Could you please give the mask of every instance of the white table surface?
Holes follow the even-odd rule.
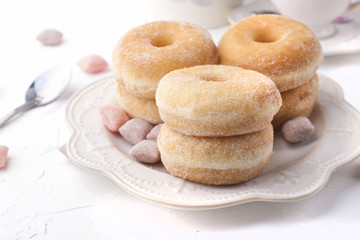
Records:
[[[111,75],[110,67],[105,73],[93,75],[85,74],[77,68],[76,61],[87,54],[97,54],[102,56],[110,63],[111,52],[116,42],[127,30],[146,22],[146,12],[141,1],[104,0],[100,1],[42,0],[1,0],[0,8],[0,116],[22,103],[25,91],[35,76],[48,67],[61,63],[70,64],[73,68],[73,78],[68,90],[55,103],[29,111],[0,130],[0,145],[10,146],[8,167],[0,171],[0,239],[153,239],[290,239],[360,239],[360,159],[358,158],[336,171],[322,190],[316,194],[300,201],[283,203],[253,202],[222,209],[201,211],[177,210],[158,206],[133,197],[106,177],[77,167],[58,151],[71,134],[64,120],[65,106],[71,95],[86,85],[105,76]],[[336,80],[343,87],[346,100],[360,110],[360,54],[328,56],[318,71]],[[64,33],[64,41],[59,47],[43,47],[34,37],[45,28],[55,28]],[[217,43],[226,28],[209,30]]]

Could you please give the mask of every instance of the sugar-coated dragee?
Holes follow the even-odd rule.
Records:
[[[157,141],[157,138],[159,134],[161,128],[163,124],[159,124],[157,125],[147,134],[146,139],[150,140]]]
[[[4,168],[6,166],[8,159],[8,154],[9,148],[6,146],[0,145],[0,169]]]
[[[89,55],[80,59],[77,63],[77,64],[83,71],[87,73],[94,74],[102,72],[108,67],[108,63],[100,56],[96,55]]]
[[[45,30],[44,30],[37,35],[36,39],[42,43],[43,44],[49,46],[54,46],[59,45],[62,41],[63,34],[60,32],[54,29],[47,29]]]
[[[160,154],[159,150],[157,146],[157,142],[152,140],[142,140],[132,147],[129,152],[129,155],[137,159],[138,161],[146,163],[155,163],[159,161],[160,159]]]
[[[282,127],[282,132],[285,139],[289,142],[294,143],[302,141],[306,139],[310,136],[311,136],[315,129],[315,128],[309,119],[305,117],[299,117],[292,119],[284,123]]]
[[[142,140],[145,140],[146,136],[151,130],[153,127],[151,124],[144,120],[136,118],[135,118],[126,122],[119,130],[120,134],[122,135],[125,140],[134,145]]]
[[[119,107],[115,106],[108,105],[104,106],[100,106],[98,109],[100,114],[102,118],[103,123],[108,130],[112,132],[118,132],[120,127],[123,125],[130,119],[128,115],[124,110]]]

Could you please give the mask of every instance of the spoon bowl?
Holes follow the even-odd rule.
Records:
[[[70,82],[71,76],[71,70],[63,67],[55,67],[49,69],[38,76],[33,82],[30,86],[26,93],[25,100],[28,101],[34,101],[35,106],[41,106],[50,103],[58,98],[64,91],[67,87]]]
[[[25,96],[25,103],[22,105],[16,108],[11,112],[5,116],[0,120],[0,128],[2,127],[12,119],[19,113],[30,109],[36,107],[42,106],[50,103],[57,99],[65,90],[69,84],[71,79],[71,70],[72,69],[58,66],[49,69],[40,74],[31,84],[27,90]]]

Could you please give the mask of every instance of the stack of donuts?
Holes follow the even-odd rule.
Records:
[[[209,64],[218,64],[219,60],[218,51],[209,33],[201,27],[193,24],[176,22],[160,21],[146,24],[135,28],[126,33],[120,40],[115,47],[112,54],[113,75],[118,84],[117,95],[118,99],[118,103],[130,116],[143,119],[153,124],[157,124],[163,122],[159,115],[155,100],[155,94],[158,83],[164,75],[174,70],[198,65]]]
[[[278,15],[259,15],[244,19],[230,28],[221,39],[218,50],[208,32],[200,26],[186,23],[162,21],[149,23],[135,28],[124,35],[116,45],[112,55],[113,74],[117,83],[117,93],[118,103],[131,117],[143,119],[152,124],[165,122],[161,128],[157,141],[163,164],[172,175],[196,182],[214,185],[237,184],[257,177],[269,163],[273,148],[273,129],[279,129],[284,122],[299,116],[309,116],[315,104],[318,90],[318,80],[316,72],[323,58],[321,47],[313,32],[303,24]]]
[[[160,115],[165,123],[162,127],[157,140],[162,162],[166,168],[172,175],[196,182],[214,185],[223,185],[240,183],[251,179],[259,175],[267,166],[271,158],[273,146],[273,128],[271,124],[273,117],[278,111],[281,105],[281,96],[274,83],[266,76],[257,72],[236,67],[220,65],[202,65],[173,71],[165,75],[160,82],[156,94],[156,102],[159,108]]]
[[[219,44],[220,64],[236,66],[257,71],[264,74],[272,79],[281,93],[283,104],[278,113],[276,114],[272,123],[275,129],[279,129],[285,121],[301,116],[309,116],[312,111],[315,104],[318,91],[318,79],[316,71],[323,59],[321,47],[319,42],[312,31],[306,26],[298,22],[279,15],[259,15],[244,19],[228,29],[222,38]]]

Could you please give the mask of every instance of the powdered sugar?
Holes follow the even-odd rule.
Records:
[[[115,61],[115,67],[120,67],[125,71],[129,71],[134,75],[148,78],[157,77],[157,81],[168,72],[175,69],[197,65],[217,62],[217,51],[210,34],[206,30],[199,26],[187,23],[177,22],[169,22],[161,21],[143,25],[135,28],[126,34],[119,42],[113,53],[113,61]],[[153,40],[168,43],[165,46],[159,47],[152,45]]]

